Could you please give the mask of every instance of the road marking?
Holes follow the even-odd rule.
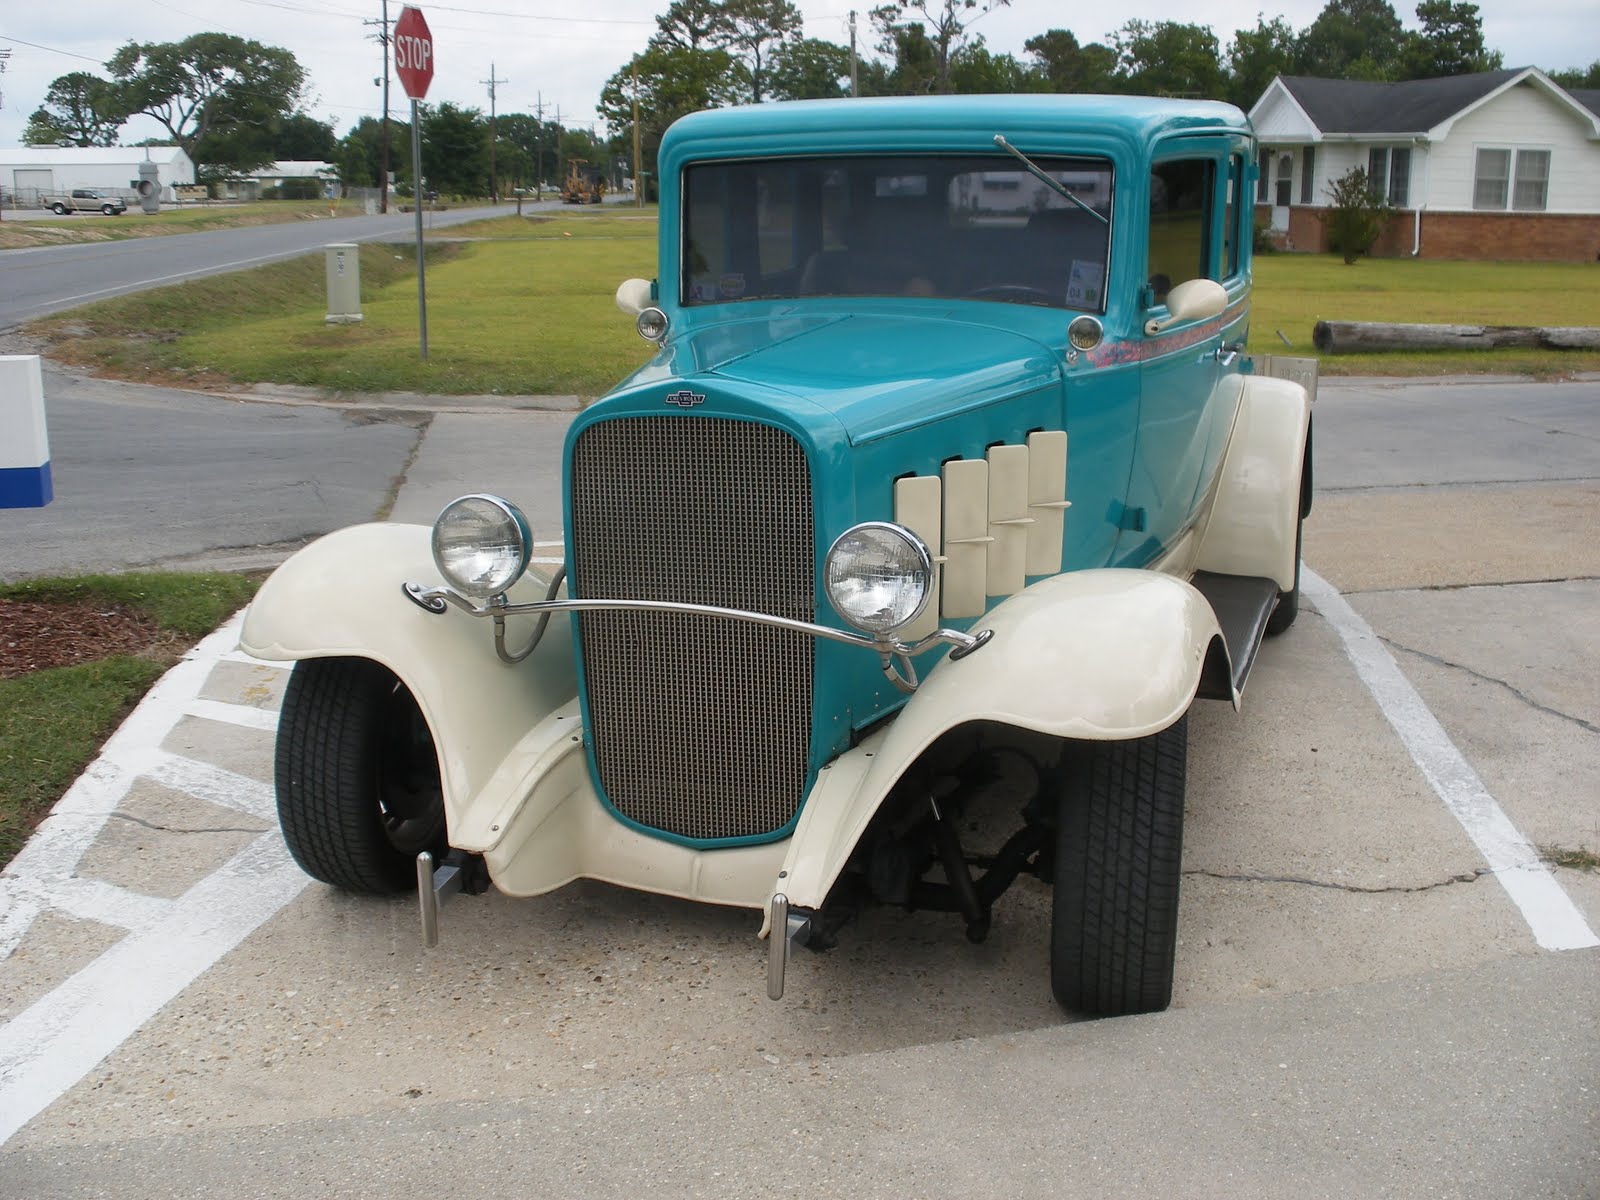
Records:
[[[1521,912],[1540,947],[1552,950],[1580,949],[1600,945],[1599,939],[1528,840],[1517,830],[1370,627],[1332,585],[1303,565],[1300,587],[1338,634],[1356,671],[1430,785],[1479,850],[1486,863]]]
[[[38,917],[49,910],[130,930],[128,936],[0,1027],[0,1145],[52,1104],[190,984],[298,895],[311,881],[292,861],[276,826],[273,789],[260,781],[159,748],[186,714],[228,720],[227,706],[198,698],[218,661],[234,661],[242,613],[203,640],[157,682],[0,876],[0,961],[10,956]],[[102,881],[76,877],[77,865],[137,780],[152,780],[194,797],[234,809],[272,824],[219,868],[174,900],[147,896]],[[234,719],[252,728],[264,728],[271,713]]]

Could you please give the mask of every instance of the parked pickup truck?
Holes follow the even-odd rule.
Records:
[[[618,289],[655,356],[573,420],[564,449],[559,560],[510,499],[475,493],[448,504],[433,526],[369,523],[328,535],[286,562],[255,597],[241,639],[250,655],[296,662],[283,702],[276,757],[277,806],[289,851],[314,878],[355,893],[417,890],[426,941],[437,937],[437,901],[453,892],[539,896],[581,877],[750,911],[767,944],[768,994],[781,997],[792,946],[828,949],[865,905],[950,911],[969,941],[985,940],[998,898],[1023,875],[1053,889],[1047,975],[1066,1009],[1105,1016],[1164,1009],[1174,990],[1190,706],[1238,707],[1264,636],[1287,632],[1299,608],[1299,531],[1311,503],[1311,397],[1246,356],[1257,143],[1245,114],[1221,102],[1023,94],[754,104],[685,116],[661,141],[658,275]],[[1193,732],[1234,743],[1207,761],[1215,772],[1245,748],[1224,723],[1205,719]]]
[[[93,189],[74,189],[69,194],[45,197],[41,206],[61,215],[71,212],[99,211],[109,216],[120,215],[127,211],[127,204],[119,197],[106,195]]]

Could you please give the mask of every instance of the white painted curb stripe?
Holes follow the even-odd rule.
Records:
[[[1301,589],[1337,632],[1355,669],[1426,779],[1481,852],[1486,863],[1524,917],[1540,947],[1553,951],[1600,946],[1600,940],[1526,838],[1516,829],[1376,635],[1336,589],[1310,569],[1302,566]]]
[[[185,710],[187,715],[256,730],[273,731],[278,727],[279,715],[277,711],[205,699],[197,699],[188,704]]]
[[[293,862],[276,830],[260,837],[184,895],[159,922],[129,936],[0,1028],[0,1145],[59,1098],[171,1000],[301,892],[311,881]]]

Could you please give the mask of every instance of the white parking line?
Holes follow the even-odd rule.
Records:
[[[1301,589],[1338,634],[1355,669],[1428,782],[1483,855],[1484,860],[1523,915],[1540,947],[1553,950],[1579,949],[1600,945],[1585,919],[1525,837],[1514,826],[1367,623],[1330,584],[1308,568],[1302,566]]]
[[[217,662],[234,658],[240,620],[237,616],[195,647],[152,688],[0,876],[0,961],[10,956],[39,916],[50,910],[130,930],[120,942],[0,1027],[0,1145],[48,1107],[186,987],[304,889],[310,880],[291,860],[276,827],[273,789],[260,781],[159,748],[186,713],[269,729],[276,715],[198,699]],[[75,874],[79,862],[138,779],[146,779],[274,824],[175,901],[153,897]]]

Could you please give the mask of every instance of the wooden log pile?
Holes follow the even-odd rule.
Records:
[[[1500,326],[1319,321],[1314,327],[1313,340],[1317,351],[1326,354],[1355,353],[1394,350],[1410,351],[1425,350],[1490,349],[1508,347],[1600,350],[1600,327],[1556,327]]]

